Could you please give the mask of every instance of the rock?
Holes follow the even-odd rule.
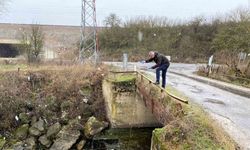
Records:
[[[84,146],[86,143],[86,141],[85,140],[81,140],[77,145],[77,150],[82,150]]]
[[[10,149],[17,150],[25,150],[23,142],[18,142],[14,144]]]
[[[6,142],[5,138],[4,138],[0,136],[0,150],[2,150]]]
[[[29,124],[31,120],[31,116],[27,113],[20,113],[19,115],[19,119],[20,119],[22,124]]]
[[[54,124],[48,128],[46,136],[49,137],[47,138],[53,137],[58,134],[58,133],[61,129],[61,124],[57,122],[57,123]]]
[[[108,127],[108,123],[103,121],[102,122],[98,121],[95,117],[90,117],[86,124],[85,125],[84,129],[84,133],[87,138],[90,138],[100,132],[105,128]]]
[[[40,117],[39,121],[35,122],[32,126],[33,127],[29,128],[29,133],[33,136],[40,136],[45,130],[45,123],[44,122]]]
[[[43,132],[45,129],[45,125],[44,121],[40,118],[38,122],[35,123],[31,126],[37,129],[41,132]]]
[[[29,134],[33,136],[37,136],[36,137],[41,135],[42,134],[37,128],[33,127],[29,128]]]
[[[36,148],[36,139],[33,137],[31,137],[25,140],[26,147],[24,148],[27,150],[35,150]]]
[[[71,126],[73,125],[67,125],[69,126],[64,126],[62,130],[57,134],[57,139],[53,142],[55,143],[51,146],[50,150],[69,150],[76,142],[80,136],[80,131],[75,129],[75,128]]]
[[[44,135],[42,136],[38,139],[41,144],[48,148],[49,148],[52,143],[48,138],[46,135]]]
[[[34,115],[31,119],[31,125],[34,125],[37,121],[37,117],[35,116]]]
[[[23,140],[27,137],[29,128],[29,125],[27,124],[25,124],[21,126],[15,131],[15,137],[18,139]]]

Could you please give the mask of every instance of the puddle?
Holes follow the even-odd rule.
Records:
[[[223,105],[227,105],[222,101],[220,100],[207,98],[204,102],[216,104]]]
[[[190,91],[193,93],[202,93],[204,91],[196,86],[191,86],[192,88]]]
[[[200,89],[191,89],[193,90],[189,90],[193,93],[202,93],[204,91]]]

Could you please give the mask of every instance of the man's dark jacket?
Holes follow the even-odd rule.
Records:
[[[170,64],[168,59],[166,58],[167,57],[159,53],[155,52],[155,54],[154,58],[153,58],[146,60],[146,63],[148,63],[153,61],[157,64],[150,68],[154,69],[166,64],[169,68],[169,64]]]

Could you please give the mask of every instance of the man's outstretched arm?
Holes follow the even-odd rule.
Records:
[[[155,59],[154,58],[150,58],[150,59],[144,61],[147,63],[151,62]]]
[[[160,66],[162,62],[162,58],[160,57],[159,56],[157,64],[151,67],[152,69],[156,69],[156,68],[160,67]]]

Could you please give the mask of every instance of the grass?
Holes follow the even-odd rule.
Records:
[[[125,82],[132,81],[136,79],[135,75],[130,75],[132,74],[127,75],[121,74],[120,75],[116,75],[115,82]]]
[[[57,120],[62,116],[61,105],[66,101],[72,102],[72,106],[66,110],[69,119],[73,119],[78,116],[82,116],[83,120],[87,119],[83,117],[85,113],[95,114],[103,118],[105,113],[102,112],[103,104],[102,106],[103,101],[101,85],[102,81],[106,74],[106,69],[102,66],[96,68],[90,65],[72,66],[33,66],[19,65],[23,67],[18,74],[15,69],[18,65],[7,65],[3,66],[6,70],[1,70],[0,73],[1,84],[0,89],[0,114],[1,118],[0,127],[1,131],[13,131],[18,125],[13,118],[20,113],[30,111],[28,108],[32,107],[32,114],[36,114],[37,118],[41,117],[46,118],[49,124]],[[90,105],[86,105],[83,101],[84,97],[90,100]],[[29,76],[30,80],[27,80]]]
[[[245,87],[250,88],[250,84],[249,71],[247,73],[238,75],[237,77],[236,73],[233,70],[227,67],[221,67],[221,66],[213,68],[211,73],[208,76],[208,71],[206,67],[205,66],[201,66],[196,73],[196,74],[204,77],[213,79],[229,83],[236,85]]]
[[[224,132],[209,116],[208,114],[201,109],[198,105],[192,104],[192,106],[189,106],[187,110],[188,114],[184,118],[174,121],[162,128],[154,130],[153,135],[153,139],[156,144],[155,145],[161,146],[160,150],[173,149],[183,150],[200,149],[205,149],[218,150],[223,149],[232,150],[236,149],[236,145]]]
[[[28,69],[28,65],[24,64],[20,64],[14,65],[11,64],[7,65],[0,64],[0,71],[13,71],[18,70],[19,67],[21,70],[25,70]]]

